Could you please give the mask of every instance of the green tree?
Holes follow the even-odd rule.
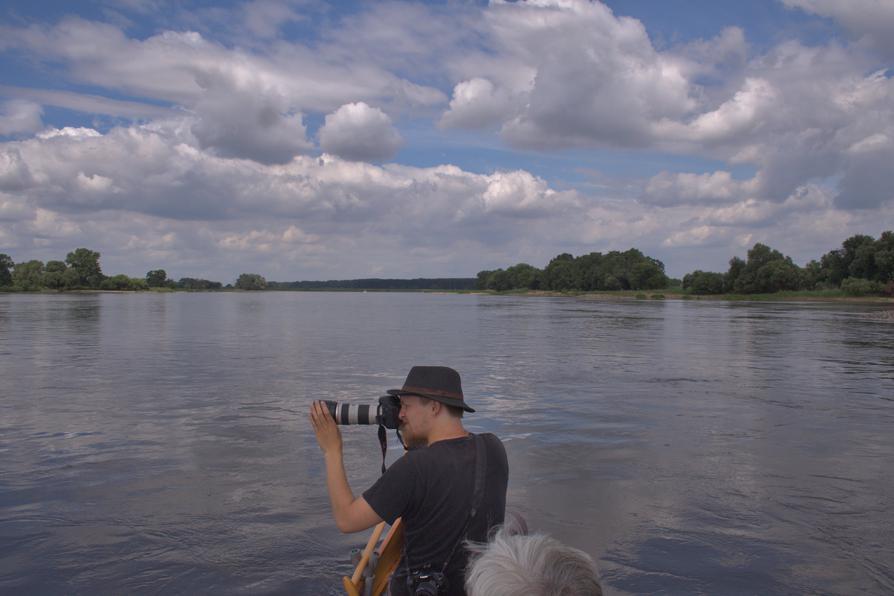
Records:
[[[822,271],[820,262],[816,260],[810,260],[801,271],[801,281],[800,286],[802,289],[811,290],[817,289],[822,280]]]
[[[123,274],[119,274],[114,276],[104,278],[99,287],[104,290],[127,291],[146,290],[148,287],[146,280],[141,278],[132,278]]]
[[[552,259],[543,272],[543,287],[549,290],[564,291],[576,288],[578,278],[573,255],[567,253],[563,253]]]
[[[738,279],[744,270],[746,265],[745,261],[738,257],[733,257],[729,262],[729,268],[724,277],[724,292],[730,292],[734,291]]]
[[[796,289],[800,288],[801,274],[800,269],[792,262],[790,258],[764,244],[757,243],[748,251],[747,260],[736,277],[732,288],[735,292],[744,293],[774,292],[784,289]],[[728,272],[728,278],[733,277]]]
[[[220,282],[211,281],[203,279],[189,278],[182,278],[176,283],[175,287],[187,290],[217,290],[221,289],[222,285]]]
[[[62,288],[68,290],[77,288],[80,284],[80,277],[78,273],[75,269],[69,267],[63,272],[62,277]]]
[[[539,287],[541,272],[540,270],[526,263],[520,263],[510,267],[506,271],[510,281],[511,287],[515,289],[538,289]]]
[[[771,293],[788,290],[796,290],[800,288],[802,278],[800,269],[788,259],[780,259],[771,261],[762,266],[756,273],[755,278],[755,284],[757,291],[762,292]]]
[[[490,275],[494,272],[487,270],[483,270],[477,273],[477,288],[481,290],[487,289],[488,281]]]
[[[64,277],[67,267],[63,261],[51,260],[46,263],[43,279],[43,285],[48,288],[53,289],[63,289],[65,286]]]
[[[511,276],[503,269],[499,269],[494,271],[489,275],[487,283],[487,289],[497,291],[506,291],[513,288]]]
[[[894,232],[885,230],[875,244],[876,248],[874,258],[877,277],[876,278],[879,282],[886,283],[894,280]]]
[[[34,291],[43,288],[44,262],[37,260],[30,261],[16,264],[12,275],[14,287],[20,290],[27,291]]]
[[[664,271],[664,264],[657,260],[647,257],[642,258],[632,266],[629,277],[631,284],[631,289],[637,290],[646,289],[656,289],[668,287],[668,278]]]
[[[700,295],[713,294],[721,294],[724,290],[724,274],[697,270],[684,276],[682,283],[683,289],[688,289],[691,293]]]
[[[604,290],[603,255],[599,252],[592,252],[586,255],[583,255],[575,259],[576,271],[580,289],[587,291]]]
[[[881,284],[875,281],[859,278],[851,277],[845,279],[841,285],[841,289],[847,294],[853,296],[862,296],[874,294],[879,294],[883,292],[883,288]]]
[[[167,285],[167,275],[165,270],[161,269],[158,269],[147,272],[145,281],[149,287],[163,287]]]
[[[102,273],[99,261],[101,253],[84,248],[79,248],[67,254],[66,263],[78,274],[78,285],[82,287],[93,288],[99,288],[104,276]]]
[[[12,271],[15,266],[11,257],[4,253],[0,253],[0,287],[8,286],[12,285]]]
[[[235,285],[236,289],[247,290],[263,290],[267,288],[267,283],[264,277],[258,274],[242,273],[238,278]]]

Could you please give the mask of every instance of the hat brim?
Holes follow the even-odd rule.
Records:
[[[404,391],[400,389],[392,389],[387,391],[388,394],[398,397],[402,395],[414,395],[437,401],[447,405],[460,408],[467,412],[474,413],[475,409],[472,408],[462,400],[446,397],[429,394],[422,392],[414,392]]]

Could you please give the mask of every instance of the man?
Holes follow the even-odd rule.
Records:
[[[392,595],[412,594],[419,577],[431,572],[444,573],[448,585],[443,594],[464,596],[464,574],[468,556],[463,540],[486,542],[490,528],[504,523],[508,465],[503,444],[491,433],[476,437],[464,429],[462,422],[463,412],[475,412],[464,400],[459,373],[449,367],[415,366],[411,370],[402,388],[388,391],[400,400],[399,429],[410,450],[399,459],[360,497],[354,498],[344,471],[340,433],[324,402],[314,402],[311,411],[311,421],[325,458],[328,490],[337,527],[343,532],[356,532],[369,528],[383,520],[391,524],[399,517],[403,518],[406,547],[390,586]],[[480,476],[480,502],[474,517],[470,517],[477,472]]]

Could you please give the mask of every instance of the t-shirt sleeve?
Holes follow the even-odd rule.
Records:
[[[399,517],[403,516],[413,497],[416,478],[414,467],[408,453],[394,462],[380,478],[368,489],[362,495],[367,502],[382,519],[391,524]]]

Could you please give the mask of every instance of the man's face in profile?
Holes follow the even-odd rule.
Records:
[[[432,414],[430,404],[427,400],[423,401],[418,395],[400,395],[401,406],[399,416],[401,433],[408,448],[427,447]]]

